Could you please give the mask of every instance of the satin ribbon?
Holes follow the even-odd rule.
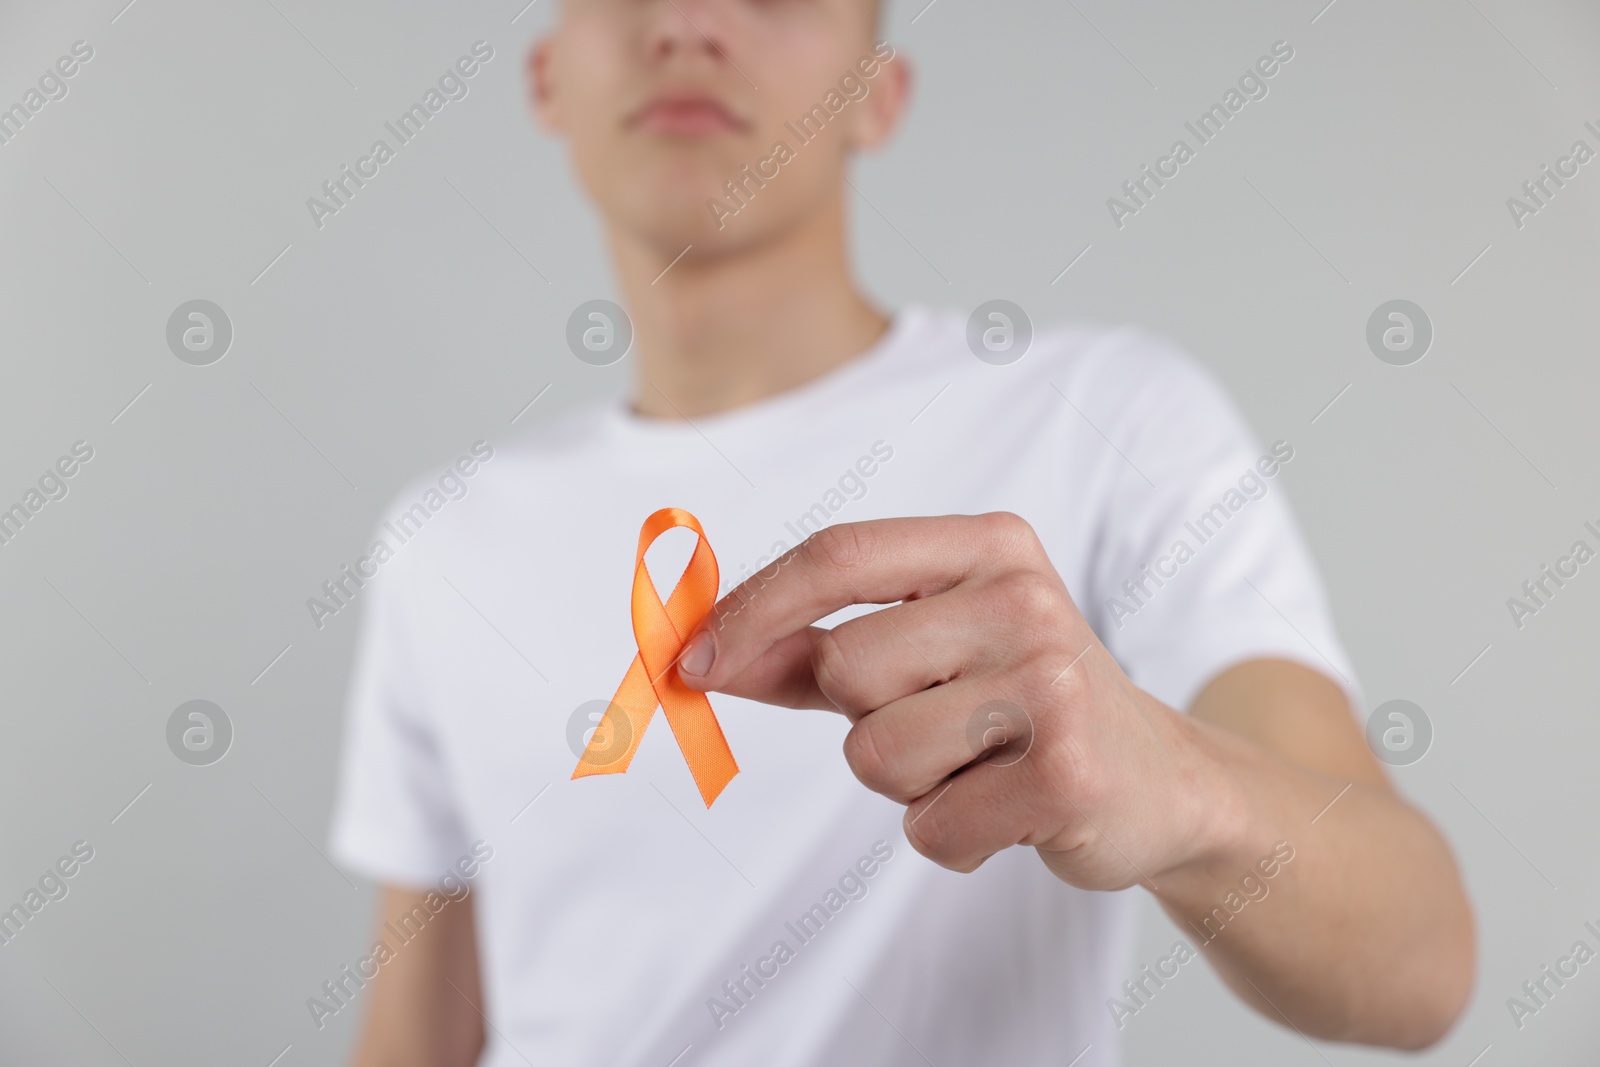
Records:
[[[625,772],[658,705],[662,709],[707,808],[739,770],[706,695],[683,684],[674,667],[687,637],[714,607],[719,578],[715,556],[696,517],[680,508],[664,508],[647,517],[640,531],[632,591],[632,623],[638,651],[578,763],[572,777]],[[645,552],[660,535],[676,526],[692,529],[698,541],[687,566],[664,605],[645,565]]]

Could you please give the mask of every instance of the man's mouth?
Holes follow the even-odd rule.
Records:
[[[661,135],[690,137],[704,137],[745,131],[749,124],[711,95],[694,91],[666,92],[654,97],[629,115],[628,126]]]

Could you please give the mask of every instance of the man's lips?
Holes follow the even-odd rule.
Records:
[[[702,94],[664,94],[649,101],[630,115],[628,125],[654,133],[681,136],[710,136],[725,133],[743,132],[749,124],[712,97]]]

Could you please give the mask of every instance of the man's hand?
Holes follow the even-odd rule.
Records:
[[[843,747],[852,770],[867,787],[907,805],[905,832],[914,849],[947,868],[970,872],[1008,845],[1031,844],[1058,878],[1085,889],[1146,885],[1239,996],[1264,1014],[1316,1036],[1417,1049],[1440,1039],[1465,1005],[1474,972],[1473,919],[1448,848],[1427,819],[1397,796],[1367,748],[1342,691],[1323,674],[1285,660],[1257,659],[1223,670],[1181,715],[1133,685],[1091,631],[1029,525],[1013,514],[842,523],[817,533],[720,601],[677,662],[684,683],[782,706],[838,710],[853,722]],[[1258,870],[1272,869],[1271,897],[1244,910],[1237,888]],[[825,631],[812,624],[851,604],[893,605]],[[1274,854],[1294,861],[1257,867]]]
[[[1227,822],[1200,802],[1219,800],[1226,782],[1201,782],[1211,769],[1196,754],[1190,721],[1136,688],[1098,641],[1027,522],[1010,513],[895,519],[829,526],[723,599],[678,662],[685,683],[784,706],[835,709],[853,720],[843,750],[853,772],[866,787],[908,805],[904,831],[915,849],[946,868],[971,872],[993,853],[1016,844],[1032,845],[1059,878],[1085,889],[1119,889],[1205,856]],[[895,604],[825,631],[810,625],[850,604]]]

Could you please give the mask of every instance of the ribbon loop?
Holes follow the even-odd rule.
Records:
[[[615,695],[579,761],[572,777],[625,772],[658,705],[663,711],[708,809],[739,770],[706,695],[683,684],[674,667],[687,637],[714,607],[719,577],[715,556],[696,517],[679,508],[662,508],[648,517],[641,528],[632,589],[632,624],[638,650]],[[691,559],[664,604],[645,566],[645,552],[660,535],[677,526],[692,529],[698,538]]]

